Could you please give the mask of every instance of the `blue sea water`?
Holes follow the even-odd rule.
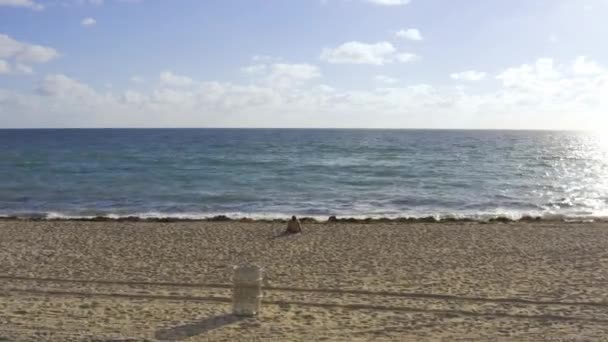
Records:
[[[69,129],[63,130],[0,130],[0,216],[45,217],[134,216],[147,217],[203,218],[222,214],[233,217],[276,218],[294,214],[323,218],[333,215],[344,217],[419,217],[425,216],[485,218],[497,216],[516,218],[526,215],[562,215],[566,217],[608,217],[608,135],[573,132],[520,131],[412,130],[215,129]]]

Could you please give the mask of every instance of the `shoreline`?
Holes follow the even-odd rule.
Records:
[[[368,217],[336,216],[323,216],[327,219],[322,219],[321,216],[297,216],[302,223],[313,224],[336,223],[371,224],[384,223],[436,223],[440,224],[451,223],[477,223],[481,224],[496,223],[522,223],[545,222],[570,223],[594,223],[608,222],[608,216],[569,216],[558,214],[550,214],[540,216],[524,215],[518,218],[514,218],[500,215],[482,218],[445,216],[401,217],[384,217],[380,216]],[[284,223],[290,220],[286,217],[280,217],[256,218],[245,216],[236,217],[227,215],[220,215],[193,217],[163,216],[151,217],[131,215],[119,216],[115,215],[87,216],[69,216],[27,215],[21,216],[15,215],[0,216],[0,221],[31,221],[35,222],[44,221],[75,222],[158,222],[162,223],[179,222],[229,222],[252,223],[258,222],[265,223]]]

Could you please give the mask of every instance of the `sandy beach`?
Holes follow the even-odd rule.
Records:
[[[304,224],[304,234],[286,237],[278,234],[285,228],[283,223],[253,222],[101,222],[0,220],[0,341],[322,341],[602,341],[608,336],[608,223],[519,222],[515,223],[332,223]],[[264,301],[261,315],[255,319],[238,319],[230,315],[232,266],[245,262],[257,263],[265,268]]]

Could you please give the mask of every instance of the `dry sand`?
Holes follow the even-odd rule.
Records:
[[[200,222],[155,223],[148,222],[0,221],[0,341],[174,341],[392,341],[608,341],[608,223],[528,223],[490,224],[468,223],[436,224],[377,223],[373,224],[307,224],[300,236],[276,237],[285,226],[276,223]],[[245,261],[260,263],[266,270],[263,312],[257,319],[237,319],[230,316],[231,278],[232,266]]]

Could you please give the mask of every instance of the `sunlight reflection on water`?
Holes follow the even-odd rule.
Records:
[[[331,215],[351,217],[404,217],[438,216],[483,218],[498,216],[517,218],[521,215],[608,216],[608,133],[539,131],[393,130],[168,130],[28,130],[0,132],[0,173],[6,176],[0,184],[0,215],[19,215],[90,216],[94,215],[198,218],[223,214],[235,217],[288,217],[292,214],[325,218]]]
[[[608,216],[608,132],[592,132],[573,135],[574,139],[570,140],[566,149],[570,154],[561,159],[556,168],[558,179],[564,188],[565,197],[562,206],[578,206],[587,208],[589,210],[581,210],[579,214],[588,214],[596,216]]]

